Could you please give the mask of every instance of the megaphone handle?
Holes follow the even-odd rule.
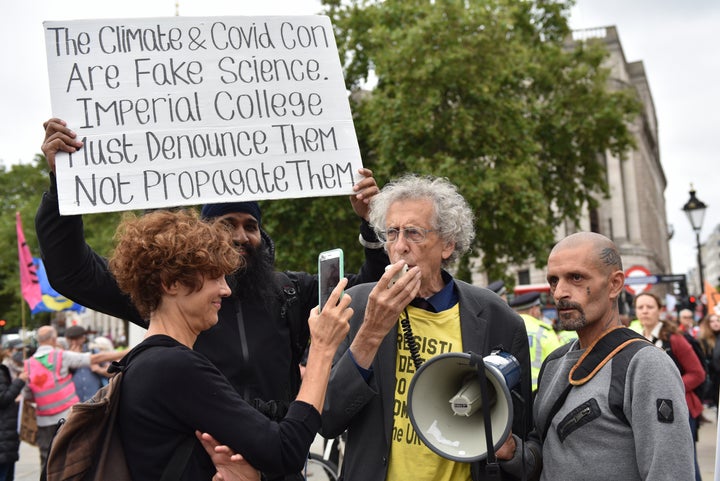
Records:
[[[499,465],[497,461],[494,449],[494,444],[492,438],[492,432],[490,406],[489,401],[490,397],[487,384],[487,377],[485,373],[485,365],[482,357],[470,351],[470,363],[477,366],[477,374],[480,386],[484,424],[487,452],[487,464],[485,468],[487,479],[496,480],[500,480],[500,472]]]

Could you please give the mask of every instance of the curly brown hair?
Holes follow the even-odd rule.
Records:
[[[125,215],[115,234],[116,247],[109,261],[109,267],[121,290],[129,295],[141,315],[146,319],[159,307],[164,287],[178,282],[197,292],[202,286],[205,278],[215,278],[230,274],[243,265],[243,259],[234,247],[230,231],[220,223],[201,220],[196,212],[191,210],[157,211],[139,217],[133,214]]]

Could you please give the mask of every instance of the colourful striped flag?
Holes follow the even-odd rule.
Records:
[[[21,291],[24,298],[32,311],[42,300],[42,296],[36,268],[33,262],[33,258],[27,245],[22,227],[20,213],[16,211],[16,222],[19,262]]]
[[[81,313],[85,311],[85,307],[78,304],[58,293],[49,283],[44,265],[40,258],[33,258],[36,270],[42,296],[41,302],[34,307],[30,313],[35,314],[41,312],[68,311],[75,311]]]

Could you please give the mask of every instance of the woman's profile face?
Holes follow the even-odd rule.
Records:
[[[636,300],[635,306],[636,314],[643,327],[647,330],[653,329],[660,321],[660,307],[652,296],[646,295],[641,295]]]
[[[187,287],[183,288],[177,298],[178,307],[182,315],[183,319],[194,332],[198,333],[208,329],[215,325],[218,321],[218,315],[222,302],[222,298],[227,297],[232,293],[226,281],[225,276],[221,276],[217,278],[212,278],[204,277],[202,287],[198,290],[194,291]]]

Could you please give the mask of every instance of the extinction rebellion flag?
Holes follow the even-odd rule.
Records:
[[[32,257],[24,235],[20,214],[16,211],[16,221],[21,288],[22,296],[28,304],[32,313],[72,310],[79,312],[84,312],[85,308],[64,297],[51,287],[43,264],[41,259]]]

